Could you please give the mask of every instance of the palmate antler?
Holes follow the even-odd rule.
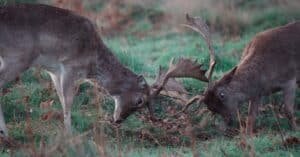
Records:
[[[212,81],[211,79],[214,68],[216,64],[215,55],[215,54],[214,50],[212,46],[213,44],[211,38],[211,34],[208,26],[202,18],[198,17],[190,17],[189,14],[186,14],[186,16],[187,24],[183,24],[183,26],[190,28],[197,32],[203,37],[206,42],[207,46],[208,45],[210,56],[210,63],[208,71],[208,73],[207,77],[209,81],[208,82],[208,86],[210,87]]]
[[[182,84],[174,78],[169,78],[167,82],[162,89],[159,94],[165,96],[175,99],[175,101],[181,104],[184,104],[187,100],[188,102],[188,92]],[[151,86],[153,90],[157,90],[157,89],[162,83],[165,77],[167,71],[162,69],[161,65],[159,68],[158,74],[156,77],[154,84]]]
[[[203,37],[206,42],[207,46],[208,45],[210,56],[210,62],[207,76],[208,80],[208,88],[211,86],[212,82],[212,74],[214,70],[215,64],[216,66],[215,54],[214,50],[212,45],[213,45],[211,38],[211,34],[208,26],[202,18],[198,17],[190,17],[187,13],[186,16],[187,24],[183,24],[183,26],[190,28],[197,32]],[[177,113],[178,114],[182,112],[185,112],[191,104],[197,101],[199,103],[201,103],[203,101],[204,97],[203,95],[197,95],[190,99],[184,106],[185,106],[183,110]]]

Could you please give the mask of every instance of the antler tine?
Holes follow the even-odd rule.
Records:
[[[202,36],[206,41],[206,42],[210,42],[211,41],[210,37],[211,39],[211,35],[209,29],[209,28],[205,22],[201,17],[190,17],[189,14],[186,14],[186,19],[188,23],[189,24],[182,24],[185,26],[192,29],[197,32],[201,34]]]
[[[156,77],[155,81],[151,86],[151,97],[152,97],[151,99],[159,94],[165,85],[168,81],[169,78],[168,77],[165,72],[164,74],[162,71],[162,69],[160,65],[159,68],[158,75]]]
[[[204,97],[201,95],[197,95],[191,98],[184,104],[184,108],[180,111],[176,113],[173,115],[171,116],[176,116],[180,114],[185,112],[193,103],[197,101],[198,104],[200,104],[203,100]]]
[[[186,16],[187,24],[183,24],[184,26],[192,29],[197,32],[203,37],[207,44],[209,49],[210,55],[210,63],[208,71],[208,77],[207,77],[209,81],[207,82],[209,83],[208,85],[209,87],[211,83],[211,79],[212,73],[214,69],[216,62],[215,58],[215,54],[214,50],[212,46],[211,34],[209,30],[209,28],[203,19],[199,17],[190,17],[189,14],[186,14]]]

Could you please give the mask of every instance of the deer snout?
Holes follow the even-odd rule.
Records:
[[[114,123],[118,124],[122,123],[123,119],[114,119]]]
[[[124,120],[121,115],[121,109],[118,105],[117,103],[115,106],[115,110],[113,116],[113,122],[116,123],[120,123]]]
[[[120,113],[115,111],[113,117],[113,122],[119,124],[124,121],[124,119],[121,115]]]

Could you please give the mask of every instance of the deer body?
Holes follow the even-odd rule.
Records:
[[[64,111],[64,121],[67,131],[71,132],[71,116],[70,111],[75,93],[76,81],[83,79],[94,79],[109,92],[108,93],[115,97],[116,106],[114,116],[115,121],[120,121],[127,117],[130,113],[145,104],[145,100],[148,94],[148,87],[143,77],[138,76],[122,65],[104,44],[98,34],[94,26],[89,20],[70,11],[45,5],[19,4],[20,5],[0,6],[0,88],[5,83],[13,80],[24,71],[33,66],[38,66],[46,70],[50,75],[52,79]],[[2,112],[0,113],[0,129],[4,135],[8,134],[6,129]]]
[[[296,123],[293,114],[293,109],[295,98],[295,91],[300,80],[300,22],[297,22],[265,31],[258,34],[254,38],[245,48],[240,63],[232,70],[226,74],[211,87],[208,90],[205,95],[204,100],[210,110],[221,114],[229,124],[230,124],[233,117],[239,104],[248,100],[250,100],[247,128],[248,133],[252,132],[253,127],[258,110],[261,97],[265,96],[277,91],[283,91],[285,108],[286,114],[292,127],[296,129]]]

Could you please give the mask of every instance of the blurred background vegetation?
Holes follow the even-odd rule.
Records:
[[[244,140],[241,135],[231,138],[225,137],[219,127],[222,123],[219,117],[213,118],[206,114],[195,112],[191,113],[191,125],[196,128],[207,116],[209,121],[204,128],[193,129],[198,133],[196,137],[191,138],[184,133],[184,128],[180,128],[172,133],[143,121],[143,116],[146,112],[137,113],[124,122],[121,127],[117,129],[102,122],[104,117],[111,116],[114,106],[109,96],[104,96],[99,103],[95,98],[92,87],[88,84],[83,84],[80,88],[75,100],[72,110],[72,124],[75,134],[73,138],[64,139],[60,132],[62,127],[61,118],[61,107],[57,96],[52,86],[48,75],[35,69],[29,69],[17,80],[4,86],[1,102],[11,137],[17,140],[26,146],[16,149],[3,147],[3,156],[30,156],[37,155],[47,148],[52,151],[48,152],[48,156],[93,156],[98,155],[111,156],[190,156],[199,154],[203,156],[249,156],[254,149],[255,156],[300,156],[299,141],[292,143],[286,147],[281,140],[280,130],[283,130],[284,137],[294,137],[299,140],[300,133],[289,131],[285,117],[279,119],[280,128],[278,128],[277,121],[269,104],[278,104],[278,114],[282,117],[280,109],[281,100],[280,94],[276,94],[270,98],[266,98],[265,103],[257,120],[257,135],[253,138]],[[7,5],[17,3],[39,3],[52,5],[72,10],[92,20],[97,26],[103,40],[125,66],[137,73],[145,76],[148,82],[153,83],[159,64],[165,68],[172,57],[187,57],[197,59],[207,67],[209,59],[207,47],[199,35],[182,27],[181,24],[185,23],[185,14],[204,17],[213,33],[213,39],[217,57],[217,66],[213,78],[217,79],[238,63],[244,47],[255,34],[266,29],[286,24],[300,19],[300,0],[294,0],[141,0],[0,0],[0,5]],[[178,104],[162,96],[156,103],[156,115],[162,118],[167,117],[166,112],[173,108],[178,108]],[[186,79],[180,79],[185,87],[193,94],[202,92],[207,85],[196,80]],[[296,112],[299,124],[299,109],[300,97],[297,97]],[[244,106],[242,114],[245,118],[248,106]]]

